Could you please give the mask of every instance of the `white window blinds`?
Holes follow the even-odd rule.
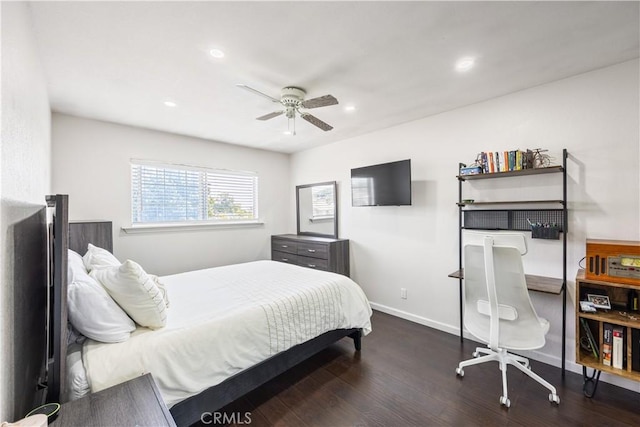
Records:
[[[165,165],[132,161],[131,166],[131,180],[132,224],[168,223],[185,222],[191,223],[196,222],[252,221],[258,219],[257,200],[258,177],[255,173],[208,169],[176,165]]]

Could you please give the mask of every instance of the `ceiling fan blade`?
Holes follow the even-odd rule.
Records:
[[[302,107],[309,109],[327,106],[338,104],[338,100],[331,95],[326,95],[320,97],[309,99],[302,102]]]
[[[278,112],[273,112],[257,118],[257,120],[261,120],[263,121],[268,120],[281,115],[285,112],[283,111],[276,111]]]
[[[259,91],[248,86],[243,84],[236,84],[237,87],[241,88],[270,100],[273,102],[280,103],[280,100],[272,97]]]
[[[329,131],[333,129],[333,127],[314,116],[310,114],[301,114],[301,117],[308,122],[321,129],[325,131]]]

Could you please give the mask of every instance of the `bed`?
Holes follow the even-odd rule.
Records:
[[[248,263],[189,272],[160,278],[166,286],[171,302],[166,326],[155,331],[138,327],[127,341],[115,344],[106,344],[88,340],[84,343],[82,353],[83,364],[94,392],[151,371],[177,425],[190,425],[199,421],[202,413],[216,411],[338,340],[351,336],[358,352],[361,347],[361,337],[370,331],[370,307],[360,288],[344,276],[271,261],[258,261]],[[68,248],[82,254],[89,243],[112,251],[111,233],[98,232],[90,223],[68,223],[68,197],[64,195],[48,196],[48,204],[55,207],[53,235],[52,353],[48,401],[56,401],[66,393],[67,309],[66,305]]]

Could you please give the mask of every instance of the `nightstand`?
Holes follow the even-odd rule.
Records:
[[[160,394],[151,374],[146,374],[132,380],[86,396],[82,398],[62,405],[57,418],[51,425],[55,427],[74,426],[123,426],[127,425],[134,426],[176,426],[174,421]]]

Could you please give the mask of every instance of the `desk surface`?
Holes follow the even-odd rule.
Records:
[[[544,276],[530,275],[525,274],[525,279],[529,290],[553,294],[560,294],[563,287],[563,280],[561,279],[546,277]],[[448,277],[455,278],[464,278],[464,269],[458,270],[448,275]]]
[[[158,389],[151,375],[147,374],[132,380],[86,396],[82,398],[62,405],[57,418],[51,425],[55,427],[74,426],[161,426],[176,427],[175,423],[162,399]]]

